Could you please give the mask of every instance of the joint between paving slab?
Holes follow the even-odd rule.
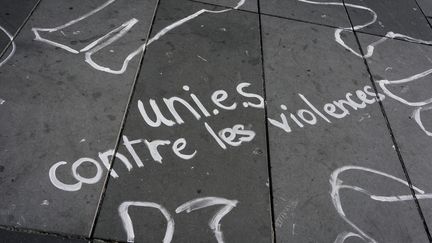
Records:
[[[418,200],[410,178],[398,144],[389,120],[382,102],[379,98],[378,101],[382,114],[384,118],[396,152],[400,163],[407,181],[409,188],[414,199],[415,204],[420,217],[426,234],[428,238],[429,242],[432,242],[432,238],[427,224],[422,210]],[[366,67],[372,86],[377,97],[378,97],[378,90],[372,76],[372,73],[365,57],[364,58],[364,53],[359,39],[357,33],[354,29],[352,21],[348,12],[348,10],[345,4],[345,0],[342,0],[345,10],[347,14],[357,43],[364,63]]]
[[[47,236],[55,237],[67,240],[74,240],[93,241],[97,241],[109,243],[113,242],[118,243],[127,243],[124,241],[113,240],[101,238],[91,238],[84,236],[80,235],[68,234],[52,232],[43,231],[31,229],[14,227],[12,226],[0,225],[0,229],[2,230],[19,233],[36,235]]]
[[[136,84],[140,74],[142,67],[145,55],[147,49],[146,47],[141,55],[140,60],[135,76],[131,89],[128,100],[122,120],[116,142],[114,150],[114,155],[117,153],[121,139],[122,134],[124,129],[126,120],[128,116],[133,95],[135,92]],[[99,201],[94,219],[92,225],[89,236],[92,238],[94,237],[95,230],[105,196],[108,185],[110,178],[110,174],[113,168],[116,156],[112,156],[110,162],[110,166],[107,173],[103,186]],[[144,45],[147,45],[147,41],[148,41],[152,32],[154,24],[159,7],[161,0],[157,0],[157,3],[154,11],[152,20],[150,26],[150,28],[147,34],[146,41]]]
[[[268,169],[269,190],[270,198],[270,208],[272,228],[272,242],[276,242],[276,232],[274,216],[274,209],[273,196],[271,168],[270,155],[269,141],[268,136],[269,138],[267,115],[267,108],[266,87],[264,65],[263,39],[261,15],[267,15],[261,13],[260,4],[259,0],[257,2],[258,13],[253,11],[239,9],[235,9],[231,7],[224,6],[216,4],[207,3],[195,0],[189,0],[189,1],[208,5],[218,7],[223,7],[242,12],[245,12],[253,14],[258,15],[259,21],[260,46],[261,55],[262,75],[262,84],[264,103],[264,115],[265,121],[264,121],[266,133],[266,145]],[[278,16],[272,16],[275,17],[280,17]]]
[[[428,18],[421,7],[417,0],[414,0],[416,4],[418,7],[418,8],[424,17],[428,25],[429,25],[431,29],[432,31],[432,25],[429,21]]]
[[[34,229],[20,228],[12,226],[0,225],[0,229],[12,232],[22,233],[29,234],[34,234],[38,235],[51,236],[66,239],[85,240],[89,240],[89,238],[80,235],[66,234],[62,233],[50,232],[42,231]]]
[[[97,238],[93,238],[91,239],[93,243],[99,243],[97,242],[108,243],[129,243],[125,241],[111,240],[113,239]]]
[[[275,213],[274,212],[274,203],[273,186],[272,188],[273,182],[272,177],[270,155],[269,132],[269,127],[267,118],[268,116],[267,100],[266,89],[265,66],[264,61],[263,38],[262,24],[260,4],[260,0],[257,0],[258,15],[259,21],[260,46],[261,55],[262,77],[264,105],[265,125],[266,137],[266,149],[267,153],[268,173],[269,183],[270,205],[271,212],[272,228],[272,238],[273,242],[276,242]]]

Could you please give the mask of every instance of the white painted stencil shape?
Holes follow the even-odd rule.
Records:
[[[319,2],[307,0],[297,0],[304,3],[318,5],[345,6],[348,8],[352,8],[360,10],[364,10],[371,15],[371,20],[363,24],[357,25],[352,28],[350,27],[342,27],[335,30],[334,36],[337,43],[355,55],[362,58],[370,58],[374,53],[375,48],[379,45],[390,39],[399,39],[415,43],[432,46],[432,41],[428,41],[415,38],[402,34],[390,31],[386,33],[386,35],[378,40],[370,44],[366,48],[366,52],[364,55],[355,50],[345,43],[341,37],[342,32],[352,32],[352,30],[360,30],[375,23],[377,20],[378,16],[375,11],[370,8],[364,6],[339,2]],[[384,93],[388,96],[402,103],[403,104],[414,108],[412,116],[417,124],[424,133],[429,136],[432,136],[432,132],[426,129],[421,119],[421,113],[432,109],[432,97],[422,101],[411,102],[391,92],[386,86],[391,85],[408,84],[432,74],[432,68],[428,69],[428,70],[396,80],[389,80],[385,79],[376,81]]]
[[[361,229],[352,221],[348,218],[343,208],[340,196],[341,190],[352,190],[369,196],[371,200],[387,203],[392,203],[406,201],[412,201],[415,199],[411,194],[407,195],[390,195],[386,196],[376,195],[363,188],[356,186],[346,184],[339,178],[341,174],[347,171],[355,171],[363,174],[367,173],[381,176],[382,178],[389,179],[405,186],[409,188],[408,182],[404,180],[383,172],[365,167],[355,166],[344,166],[332,172],[329,182],[331,186],[331,191],[330,193],[333,205],[341,218],[353,228],[354,232],[341,232],[334,241],[334,243],[342,243],[349,238],[355,237],[360,239],[365,242],[372,243],[376,243],[377,241]],[[426,193],[417,187],[413,186],[417,199],[421,200],[428,199],[432,199],[432,193]]]
[[[213,231],[218,243],[224,243],[223,235],[220,222],[224,216],[225,216],[237,205],[238,201],[236,200],[230,200],[218,197],[205,197],[203,198],[198,198],[184,203],[175,210],[177,214],[184,212],[189,213],[193,211],[212,206],[219,205],[225,205],[220,209],[216,213],[209,222],[209,226]],[[158,209],[163,215],[167,221],[167,225],[163,243],[170,243],[173,237],[175,224],[174,220],[166,208],[154,202],[142,202],[126,201],[119,206],[118,211],[127,235],[127,242],[135,242],[135,233],[132,221],[128,211],[130,206],[153,208]]]
[[[139,22],[137,18],[132,18],[106,34],[79,50],[71,47],[71,46],[42,37],[41,33],[46,32],[50,33],[60,31],[60,32],[64,29],[80,22],[101,11],[115,2],[117,0],[108,0],[107,2],[85,14],[60,26],[49,28],[42,28],[36,27],[31,29],[35,36],[35,40],[60,48],[74,54],[85,53],[85,61],[95,69],[101,71],[113,74],[121,74],[125,72],[130,61],[145,50],[147,46],[162,37],[167,33],[193,19],[205,13],[209,13],[218,14],[237,9],[244,4],[245,0],[240,0],[234,8],[227,9],[216,11],[206,9],[202,9],[167,26],[157,33],[144,44],[141,45],[132,52],[128,54],[126,58],[123,61],[120,69],[112,69],[111,67],[105,66],[96,62],[92,59],[92,56],[101,50],[105,48],[124,36],[133,26]]]

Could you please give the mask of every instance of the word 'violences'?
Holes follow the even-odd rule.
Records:
[[[386,97],[382,94],[378,93],[378,97],[370,86],[364,86],[364,88],[355,91],[355,96],[349,92],[345,95],[345,99],[334,101],[330,103],[326,103],[322,108],[323,112],[311,103],[306,97],[299,93],[299,96],[310,109],[299,109],[296,114],[290,113],[289,116],[291,120],[287,120],[287,116],[283,113],[280,113],[280,120],[268,118],[268,121],[273,125],[283,130],[288,133],[292,132],[292,128],[289,121],[295,123],[299,128],[303,128],[305,124],[316,125],[318,121],[317,116],[329,123],[331,122],[324,113],[336,119],[341,119],[350,114],[350,109],[356,110],[365,108],[368,105],[375,103],[378,99],[382,100]],[[287,111],[286,105],[282,104],[280,109]]]

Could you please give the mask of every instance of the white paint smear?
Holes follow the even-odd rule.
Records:
[[[49,205],[49,201],[47,200],[43,200],[43,202],[39,205],[44,206],[48,206]]]

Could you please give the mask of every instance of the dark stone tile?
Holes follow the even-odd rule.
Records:
[[[241,4],[241,5],[238,9],[251,11],[255,12],[258,12],[257,1],[258,0],[244,0],[244,2],[243,4],[241,0],[192,0],[196,2],[197,2],[213,4],[221,6],[224,6],[232,8],[236,7],[236,6]]]
[[[88,241],[87,240],[63,238],[58,236],[42,234],[28,233],[22,232],[12,231],[1,229],[0,230],[0,238],[2,243],[88,243]]]
[[[384,92],[382,87],[388,90],[386,94],[387,98],[383,102],[386,112],[406,165],[409,174],[413,184],[422,190],[427,194],[432,192],[432,185],[430,182],[430,175],[432,172],[432,166],[430,162],[432,155],[432,137],[422,130],[416,120],[415,111],[421,108],[420,120],[426,131],[432,131],[431,125],[432,117],[428,109],[431,104],[423,104],[417,103],[430,99],[432,86],[431,79],[431,75],[422,76],[428,72],[432,71],[432,47],[396,40],[387,40],[376,47],[374,53],[368,60],[371,71],[380,91]],[[430,228],[432,225],[432,200],[422,199],[420,202]],[[366,48],[367,44],[376,41],[377,37],[361,34],[359,37],[363,47]],[[390,84],[385,84],[381,87],[379,80],[389,80]],[[395,83],[395,81],[404,79],[413,81]],[[423,197],[418,193],[419,197]]]
[[[308,2],[305,2],[297,0],[265,0],[260,1],[260,5],[261,13],[268,14],[294,19],[333,26],[338,27],[350,27],[350,23],[344,7],[341,0],[331,1],[338,3],[334,5],[327,5],[326,1],[320,0]]]
[[[362,59],[347,51],[334,40],[335,29],[263,16],[264,56],[269,123],[269,139],[272,174],[276,232],[277,242],[334,242],[337,237],[341,237],[348,232],[359,235],[366,241],[375,242],[428,242],[419,214],[413,201],[386,202],[388,196],[411,195],[407,186],[391,178],[390,175],[405,180],[401,165],[394,150],[391,138],[379,106],[376,101],[364,63]],[[352,34],[344,34],[343,41],[354,50],[359,50]],[[282,122],[282,114],[286,117],[288,126],[276,126],[274,121]],[[341,108],[337,108],[334,104],[340,104]],[[378,199],[372,195],[385,197]]]
[[[96,70],[86,63],[84,52],[76,54],[40,41],[34,41],[35,36],[31,27],[52,28],[64,24],[96,8],[106,1],[78,2],[48,0],[41,3],[16,40],[17,49],[14,56],[0,69],[0,196],[0,225],[30,228],[52,232],[59,232],[88,236],[95,213],[104,179],[98,178],[96,172],[102,172],[101,176],[106,175],[106,171],[98,158],[98,153],[114,147],[137,68],[139,57],[134,57],[123,75],[116,75]],[[147,36],[156,1],[137,1],[124,4],[115,3],[89,18],[61,30],[48,33],[40,31],[40,36],[79,50],[134,17],[140,20],[126,35],[94,54],[94,60],[101,65],[115,69],[119,67],[126,55],[137,48]],[[101,169],[88,162],[83,163],[77,170],[78,175],[88,178],[96,177],[95,184],[83,184],[81,190],[70,192],[59,189],[50,181],[49,170],[61,160],[68,163],[59,167],[56,174],[59,180],[69,184],[77,183],[72,174],[72,164],[79,165],[73,162],[85,157],[94,159]]]
[[[417,0],[417,2],[420,7],[426,16],[432,16],[432,1],[426,0]]]
[[[372,0],[346,0],[345,4],[353,4],[357,6],[347,6],[348,12],[352,21],[354,26],[367,25],[359,29],[361,32],[374,34],[384,36],[389,32],[393,32],[412,37],[413,38],[427,40],[432,40],[432,31],[426,19],[419,8],[415,0],[382,0],[378,1]],[[372,23],[375,14],[378,18]],[[365,7],[368,9],[361,9]]]
[[[238,201],[237,205],[220,220],[225,242],[272,242],[271,221],[264,111],[263,104],[258,97],[262,97],[262,72],[258,15],[240,11],[232,11],[218,14],[204,14],[178,27],[152,44],[146,53],[123,133],[130,140],[139,160],[134,158],[122,143],[118,152],[127,157],[133,168],[127,170],[121,159],[115,160],[114,169],[119,178],[110,178],[100,216],[97,221],[95,237],[105,239],[128,240],[119,213],[119,207],[125,209],[129,202],[153,202],[166,209],[175,223],[173,242],[212,242],[217,240],[209,226],[210,219],[223,207],[231,207]],[[167,222],[158,209],[147,207],[131,206],[129,212],[135,233],[136,242],[158,242],[164,238]],[[188,2],[179,7],[176,0],[162,1],[157,14],[153,35],[167,25],[209,5]],[[138,105],[140,100],[152,120],[154,116],[149,104],[154,99],[164,116],[176,124],[150,127],[141,116]],[[175,107],[184,123],[175,120],[162,99],[178,97],[189,103],[200,116],[199,120],[180,103],[175,103]],[[223,141],[224,150],[204,124],[208,124],[216,133],[222,129],[236,127],[237,132],[230,145]],[[155,155],[151,155],[143,139],[149,141],[168,140],[171,144],[159,146],[161,164]],[[180,153],[189,155],[197,152],[192,159],[182,159],[173,152],[173,142],[182,137],[188,143]],[[202,208],[189,213],[181,210],[180,205],[196,199],[203,200]],[[228,98],[220,103],[226,106],[236,105],[234,111],[219,107],[211,99],[212,95],[223,101],[223,94],[225,89]],[[209,113],[207,118],[190,97],[193,92]],[[248,87],[241,88],[240,83],[250,83]],[[205,206],[219,201],[222,205]],[[144,167],[138,167],[137,161],[141,161]],[[223,198],[215,200],[208,197]]]

